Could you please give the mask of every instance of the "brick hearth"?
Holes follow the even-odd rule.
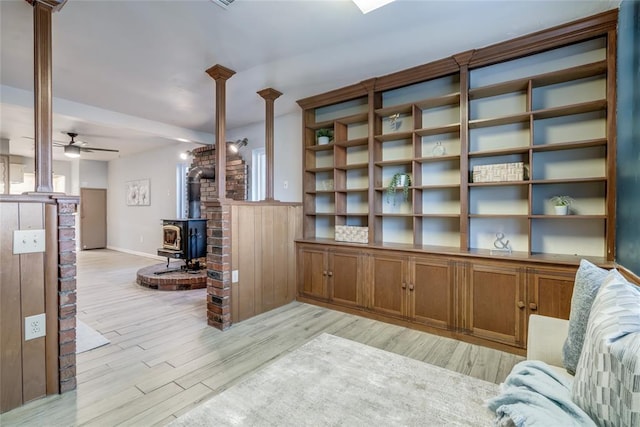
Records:
[[[138,270],[136,282],[140,285],[153,289],[164,291],[175,291],[199,289],[207,287],[207,274],[205,268],[194,272],[180,271],[157,275],[156,272],[163,271],[167,269],[166,263],[163,263],[143,268]],[[171,264],[169,268],[174,268]]]

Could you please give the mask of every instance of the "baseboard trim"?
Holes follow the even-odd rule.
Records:
[[[107,249],[130,254],[149,258],[156,260],[162,260],[166,261],[166,258],[157,255],[145,253],[143,252],[135,251],[123,248],[120,248],[111,246],[107,246]]]

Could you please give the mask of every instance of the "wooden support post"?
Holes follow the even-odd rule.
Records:
[[[218,199],[222,200],[226,199],[226,138],[225,134],[226,128],[226,81],[236,72],[217,64],[206,70],[207,74],[215,80],[216,86],[216,180],[216,184]]]
[[[270,201],[274,200],[274,178],[273,174],[274,168],[274,101],[283,94],[282,93],[272,88],[267,88],[257,92],[266,101],[266,112],[265,125],[266,129],[265,140],[266,164],[266,200]]]
[[[34,118],[35,128],[34,132],[35,142],[35,192],[53,192],[52,180],[52,63],[51,18],[53,5],[47,2],[33,1],[34,35]]]

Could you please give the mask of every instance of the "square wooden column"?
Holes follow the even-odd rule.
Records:
[[[216,145],[217,149],[216,162],[216,185],[218,198],[222,200],[226,199],[226,192],[225,188],[226,178],[226,87],[226,81],[236,72],[217,64],[206,70],[207,74],[215,80],[216,94],[215,104],[216,108]]]
[[[274,201],[274,178],[273,174],[274,168],[274,101],[283,94],[282,93],[272,88],[267,88],[257,92],[265,101],[266,105],[265,124],[266,129],[265,134],[266,169],[266,187],[265,196],[267,201]]]

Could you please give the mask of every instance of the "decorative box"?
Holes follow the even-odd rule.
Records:
[[[368,243],[368,227],[351,226],[335,225],[335,240],[338,241],[350,242],[359,243]]]
[[[524,166],[523,162],[517,162],[513,163],[496,164],[473,166],[473,183],[492,182],[497,182],[522,181],[524,178]]]

